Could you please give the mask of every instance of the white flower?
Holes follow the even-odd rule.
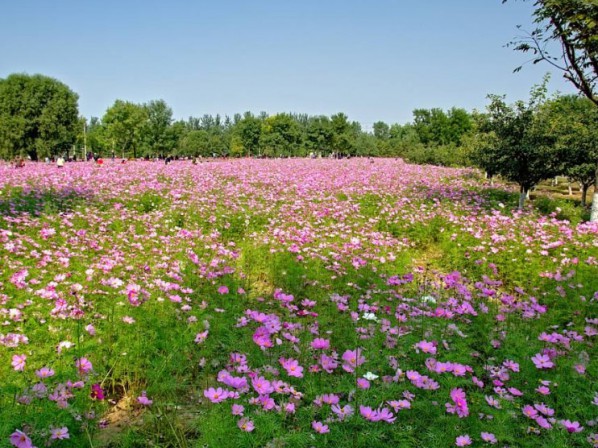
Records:
[[[420,299],[422,303],[429,303],[434,304],[436,303],[436,299],[434,297],[427,295],[428,296],[424,296]]]
[[[378,321],[378,319],[374,313],[364,313],[362,317],[365,320]]]
[[[367,372],[367,373],[363,375],[363,379],[364,378],[367,380],[371,381],[376,379],[380,377],[379,376],[371,372]]]

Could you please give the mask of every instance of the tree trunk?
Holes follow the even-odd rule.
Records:
[[[526,197],[527,197],[528,191],[524,188],[526,187],[521,186],[520,189],[519,203],[518,208],[519,210],[523,210]]]
[[[598,220],[598,165],[597,163],[596,169],[594,187],[594,192],[592,202],[591,214],[590,221],[593,222],[597,222]]]
[[[585,208],[587,204],[587,192],[590,186],[589,184],[582,184],[581,195],[581,206]]]

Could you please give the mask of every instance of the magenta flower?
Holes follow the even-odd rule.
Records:
[[[24,371],[26,364],[27,355],[23,354],[21,355],[13,355],[11,364],[14,370],[17,371]]]
[[[54,428],[50,430],[51,435],[50,439],[53,440],[58,440],[69,439],[70,437],[69,432],[67,427],[62,427],[60,428]]]
[[[229,292],[229,288],[227,286],[223,285],[218,288],[218,293],[222,295],[230,293]]]
[[[548,355],[546,355],[538,353],[535,356],[531,358],[537,369],[549,369],[553,367],[554,367],[554,363],[553,363]]]
[[[90,396],[92,399],[101,401],[105,399],[104,393],[100,385],[101,384],[96,383],[91,386],[91,389]]]
[[[329,433],[329,427],[318,421],[312,421],[312,423],[311,425],[315,432],[322,434]]]
[[[246,418],[241,418],[237,424],[238,427],[243,431],[249,432],[253,431],[255,427],[253,421],[250,420]]]
[[[575,421],[576,422],[573,422],[569,420],[560,420],[559,423],[570,433],[577,433],[582,431],[583,429],[579,422]]]
[[[10,435],[10,442],[14,447],[19,448],[33,448],[32,442],[30,438],[23,432],[19,430],[17,430]]]
[[[461,435],[463,436],[458,436],[456,439],[455,445],[459,447],[461,447],[468,446],[472,444],[472,440],[469,435]]]

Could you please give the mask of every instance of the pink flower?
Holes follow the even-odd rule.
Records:
[[[32,442],[30,438],[26,434],[19,430],[17,430],[10,435],[10,442],[14,447],[19,448],[33,448]]]
[[[312,423],[311,425],[315,432],[322,434],[329,433],[329,427],[318,421],[312,421]]]
[[[551,391],[549,390],[551,389],[546,386],[540,386],[535,390],[539,393],[543,395],[550,395]]]
[[[345,405],[344,407],[340,407],[340,406],[335,404],[331,406],[331,410],[336,414],[341,421],[350,416],[354,414],[354,409],[349,405]]]
[[[204,331],[199,333],[197,333],[194,341],[196,344],[200,344],[204,342],[206,339],[209,333],[208,329]]]
[[[342,366],[344,370],[350,373],[354,372],[356,368],[361,365],[365,362],[365,358],[361,355],[361,349],[357,348],[359,349],[345,351],[342,356],[344,363]]]
[[[402,409],[410,409],[411,407],[411,403],[407,400],[394,400],[386,402],[393,408],[393,410],[396,412]]]
[[[570,433],[577,433],[582,431],[583,429],[579,422],[575,421],[576,422],[573,422],[569,420],[560,420],[559,423]]]
[[[314,349],[321,350],[329,349],[330,347],[330,341],[326,339],[319,338],[315,338],[311,343],[311,347]]]
[[[249,432],[253,431],[255,427],[253,421],[250,420],[246,418],[242,418],[237,424],[238,427],[243,431]]]
[[[447,412],[454,414],[455,413],[461,418],[467,417],[469,414],[468,405],[466,400],[466,396],[463,390],[459,388],[453,388],[450,393],[451,398],[454,402],[454,404],[446,403]]]
[[[57,440],[68,439],[70,438],[69,434],[68,429],[67,427],[62,427],[60,428],[54,428],[50,430],[51,434],[50,440]]]
[[[146,391],[142,391],[142,392],[141,396],[137,397],[137,402],[144,406],[150,406],[153,402],[153,400],[149,399],[146,395]]]
[[[303,377],[303,373],[304,367],[300,366],[297,360],[291,358],[287,359],[283,358],[280,358],[279,361],[282,366],[287,372],[288,375],[294,377],[301,378]]]
[[[553,363],[548,355],[546,355],[538,353],[538,354],[531,358],[537,369],[549,369],[553,367],[554,367],[554,363]]]
[[[42,379],[50,377],[54,375],[55,374],[54,370],[51,369],[47,367],[44,367],[36,371],[36,375],[40,378]]]
[[[424,353],[431,354],[436,354],[437,350],[436,346],[433,342],[429,342],[425,340],[418,342],[415,346],[416,350],[420,350]]]
[[[221,388],[220,387],[216,389],[212,387],[204,391],[204,396],[209,399],[212,403],[218,403],[223,401],[227,399],[228,397],[228,392]]]
[[[456,439],[455,445],[459,447],[468,446],[472,444],[472,440],[469,435],[461,435],[463,436],[458,436]]]
[[[369,389],[370,387],[370,383],[367,379],[363,378],[358,378],[357,381],[357,386],[361,389]]]
[[[383,421],[388,423],[392,423],[397,419],[394,415],[389,409],[384,407],[384,408],[379,409],[377,412],[377,416],[379,421]]]
[[[498,441],[493,433],[482,432],[481,435],[482,440],[487,443],[494,444],[496,444]]]
[[[537,424],[541,427],[545,429],[549,429],[553,427],[552,426],[550,422],[545,418],[542,416],[538,415],[535,420]]]
[[[75,364],[78,370],[79,374],[84,375],[90,372],[93,368],[92,364],[87,358],[83,357],[79,359],[78,359]]]
[[[362,417],[369,421],[370,421],[374,422],[379,420],[379,418],[378,413],[371,408],[372,407],[368,407],[361,405],[360,406],[360,413]]]
[[[218,293],[222,295],[230,293],[229,292],[229,288],[227,286],[223,285],[218,288]]]
[[[243,416],[244,410],[244,406],[237,404],[233,404],[232,407],[232,415],[239,416]]]
[[[255,390],[260,394],[265,395],[267,395],[274,392],[274,388],[273,387],[269,381],[262,377],[257,377],[259,378],[252,379],[252,385]]]
[[[26,362],[27,356],[24,354],[20,355],[13,355],[11,364],[15,371],[23,371],[26,365]]]
[[[529,405],[525,405],[522,409],[523,414],[528,417],[532,419],[534,419],[538,416],[538,412],[533,406]]]

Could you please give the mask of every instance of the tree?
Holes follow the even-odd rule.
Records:
[[[193,130],[187,133],[179,142],[179,154],[186,156],[190,156],[197,157],[195,156],[212,157],[212,150],[209,132],[200,128],[200,130]]]
[[[545,77],[543,84],[532,89],[528,103],[518,101],[512,105],[507,105],[504,100],[504,96],[488,95],[491,102],[487,107],[488,115],[487,127],[485,131],[493,135],[492,143],[486,150],[487,154],[483,161],[485,169],[493,171],[518,184],[520,188],[519,208],[522,209],[528,191],[542,180],[553,177],[562,170],[562,163],[559,159],[554,137],[544,127],[545,123],[537,119],[537,111],[545,100],[548,77]]]
[[[140,105],[120,100],[116,100],[114,104],[106,112],[102,120],[105,130],[105,138],[112,144],[112,151],[121,152],[123,157],[133,156],[135,159],[137,156],[137,151],[142,141],[143,135],[148,119],[148,114],[146,108]]]
[[[0,157],[9,158],[28,155],[34,160],[63,153],[69,151],[75,141],[78,129],[79,118],[77,101],[79,96],[61,82],[52,78],[40,75],[13,74],[4,79],[0,79]]]
[[[151,101],[143,105],[147,114],[147,119],[143,133],[143,137],[146,156],[154,153],[163,154],[168,154],[173,150],[177,142],[173,140],[172,135],[169,131],[173,120],[173,114],[172,110],[165,101],[160,99]]]
[[[301,132],[298,124],[290,114],[283,113],[267,117],[262,124],[260,144],[264,154],[268,156],[295,156],[300,155],[299,152],[301,140]]]
[[[516,50],[533,55],[532,63],[546,62],[561,71],[564,77],[576,87],[581,94],[585,96],[598,107],[598,100],[597,86],[598,78],[598,2],[594,0],[534,0],[534,22],[537,27],[509,44]],[[556,43],[556,51],[549,48],[552,43]],[[503,0],[503,4],[509,1]],[[518,67],[515,71],[522,69]]]
[[[542,115],[550,130],[557,138],[557,145],[565,162],[564,174],[581,184],[582,190],[581,202],[584,207],[587,202],[587,191],[595,183],[598,170],[598,109],[586,98],[573,95],[559,97],[546,103],[542,109]]]
[[[309,118],[306,126],[304,143],[306,148],[306,153],[310,153],[329,154],[332,150],[333,131],[330,119],[326,116],[315,116]]]
[[[234,138],[231,144],[231,152],[241,155],[245,155],[249,156],[259,154],[260,150],[260,139],[262,128],[262,123],[260,119],[253,116],[250,112],[246,112],[242,118],[238,117],[238,121],[233,127]]]

